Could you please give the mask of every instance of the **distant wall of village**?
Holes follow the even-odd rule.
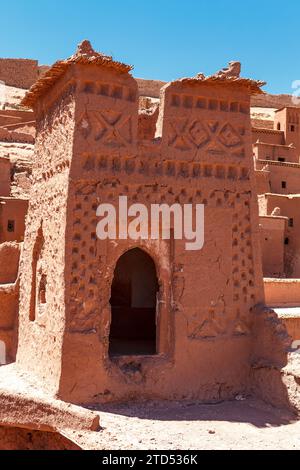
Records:
[[[0,80],[5,82],[6,85],[9,86],[26,89],[30,88],[33,84],[38,78],[48,67],[44,66],[39,66],[37,60],[25,59],[14,59],[0,58]]]

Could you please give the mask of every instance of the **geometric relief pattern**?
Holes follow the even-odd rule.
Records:
[[[182,118],[180,119],[170,121],[171,130],[170,135],[169,144],[180,150],[184,151],[196,148],[199,149],[204,148],[210,153],[224,153],[224,151],[235,150],[235,155],[239,156],[243,156],[244,154],[241,147],[243,143],[241,136],[244,131],[243,129],[235,130],[233,126],[229,123],[220,124],[217,120],[202,121],[198,119],[191,120]]]
[[[210,308],[206,319],[195,327],[192,322],[189,334],[189,339],[207,339],[227,334],[237,336],[243,336],[249,334],[251,322],[251,309],[255,304],[255,290],[254,267],[251,228],[249,201],[250,195],[246,193],[235,195],[234,200],[232,232],[232,299],[233,303],[230,308],[230,312],[226,312],[225,305],[222,296],[214,306]]]
[[[101,141],[106,147],[124,147],[132,142],[132,123],[131,116],[122,116],[122,113],[110,110],[105,111],[86,111],[79,121],[78,127],[79,131],[85,140],[89,137],[96,141]]]
[[[97,220],[96,216],[97,202],[95,194],[97,187],[91,186],[78,191],[73,209],[73,234],[71,251],[72,251],[70,263],[71,275],[71,279],[69,287],[70,296],[71,330],[76,331],[92,331],[96,326],[98,319],[98,308],[99,296],[97,284],[98,266],[98,261],[96,255],[97,240],[96,233]]]
[[[245,210],[241,212],[238,209],[233,216],[232,241],[232,269],[233,291],[233,302],[236,306],[234,310],[235,317],[234,334],[238,335],[245,334],[249,331],[250,308],[255,304],[255,294],[254,266],[252,246],[249,200],[249,195],[240,196],[240,204],[243,205],[246,203]]]
[[[234,147],[238,145],[242,142],[240,137],[231,124],[227,123],[222,128],[219,133],[218,137],[222,144],[223,144],[227,147]]]
[[[88,172],[97,171],[104,173],[115,173],[142,176],[148,179],[152,179],[157,176],[169,178],[191,179],[208,178],[215,178],[219,181],[223,179],[227,179],[229,184],[234,181],[239,180],[241,184],[249,181],[249,168],[240,165],[236,167],[233,163],[225,164],[211,164],[209,160],[198,162],[192,162],[168,160],[162,162],[156,160],[150,161],[146,159],[132,158],[124,158],[114,155],[104,155],[103,152],[87,153],[81,153],[81,169]]]

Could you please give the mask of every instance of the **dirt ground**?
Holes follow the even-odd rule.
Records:
[[[166,449],[172,450],[207,449],[300,449],[300,421],[286,411],[276,409],[264,403],[250,399],[244,400],[239,396],[239,400],[205,405],[194,402],[148,402],[112,405],[108,405],[101,407],[100,411],[102,431],[96,433],[84,432],[68,434],[85,449],[121,450],[139,449],[143,450]]]

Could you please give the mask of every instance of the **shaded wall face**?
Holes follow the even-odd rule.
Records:
[[[257,194],[264,194],[271,191],[270,190],[271,186],[270,185],[270,172],[268,171],[260,170],[256,170],[255,172],[256,188]]]
[[[13,283],[17,280],[19,260],[20,254],[20,245],[16,243],[2,243],[0,246],[0,284],[6,284]]]
[[[7,86],[29,89],[38,78],[38,62],[34,60],[26,59],[10,59],[0,58],[0,80],[4,81]]]
[[[299,208],[299,198],[294,198],[282,197],[274,195],[267,195],[267,213],[271,214],[275,207],[279,207],[281,215],[286,217],[289,219],[287,225],[284,242],[285,260],[284,262],[285,266],[285,273],[287,277],[291,277],[298,278],[300,275],[300,243],[298,235],[300,229]]]
[[[297,168],[285,166],[279,166],[273,165],[270,170],[270,192],[280,194],[296,194],[299,192],[300,182],[300,168]]]
[[[82,73],[76,97],[76,121],[73,158],[70,173],[67,226],[66,267],[66,313],[67,329],[65,337],[60,396],[73,401],[99,401],[137,396],[218,398],[232,395],[247,383],[251,337],[251,307],[263,299],[263,292],[258,230],[257,199],[252,190],[254,178],[248,96],[246,90],[221,87],[169,85],[162,98],[159,121],[162,139],[143,146],[136,141],[137,100],[129,101],[124,90],[136,87],[135,82],[129,77],[92,69]],[[137,246],[145,250],[154,260],[159,281],[157,324],[158,357],[121,357],[113,362],[108,355],[111,316],[110,297],[115,266],[122,253]],[[202,251],[187,251],[183,240],[98,240],[96,234],[97,218],[95,214],[100,201],[117,206],[121,195],[128,195],[128,205],[138,202],[149,208],[153,202],[205,204],[205,241]],[[109,92],[120,86],[119,98],[113,99]],[[158,383],[157,376],[165,379]]]
[[[300,116],[299,109],[295,108],[285,108],[275,113],[274,122],[274,127],[277,128],[280,126],[280,129],[284,132],[285,140],[285,144],[288,145],[293,144],[296,148],[296,152],[299,158],[300,152]]]
[[[283,146],[278,146],[266,145],[263,143],[257,143],[254,147],[255,154],[257,159],[264,160],[273,160],[277,161],[286,162],[299,163],[299,156],[296,150],[296,148]]]
[[[20,366],[34,375],[46,386],[55,392],[58,386],[61,364],[61,349],[65,310],[65,246],[66,210],[68,187],[68,171],[73,142],[74,114],[74,105],[71,88],[68,83],[68,78],[64,77],[63,83],[58,84],[40,103],[41,107],[48,110],[44,115],[37,109],[37,138],[34,157],[33,182],[28,212],[24,242],[20,265],[21,277],[20,281],[19,328],[19,340],[17,361]]]
[[[0,158],[0,196],[6,197],[10,195],[10,183],[11,179],[10,170],[10,160],[7,158]]]
[[[264,130],[252,129],[252,141],[254,145],[258,140],[261,142],[265,142],[265,143],[281,145],[285,144],[284,132],[282,131],[277,131],[262,129]]]
[[[264,288],[265,292],[266,304],[273,307],[298,307],[300,300],[300,283],[299,279],[264,279]],[[296,317],[292,315],[292,319],[296,322]]]
[[[20,242],[24,240],[25,224],[25,219],[28,207],[28,200],[8,199],[0,198],[0,243],[12,241]]]
[[[15,360],[16,355],[18,308],[18,304],[19,286],[17,281],[20,252],[20,245],[17,243],[0,243],[0,302],[1,306],[0,319],[0,365],[6,364]]]
[[[266,166],[266,162],[255,161],[256,169],[255,173],[256,175],[257,193],[260,194],[266,193],[285,194],[298,194],[300,181],[300,168],[288,164],[270,163]]]
[[[260,227],[261,243],[262,255],[263,275],[266,277],[282,277],[284,274],[284,250],[285,228],[286,219],[272,218],[260,217]]]

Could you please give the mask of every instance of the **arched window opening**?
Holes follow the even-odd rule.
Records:
[[[151,257],[139,248],[135,248],[128,251],[119,258],[115,270],[111,288],[111,320],[109,344],[109,356],[122,355],[149,355],[156,354],[156,300],[158,289],[158,283],[155,265]]]
[[[30,306],[30,310],[29,317],[30,321],[35,321],[36,317],[37,290],[37,265],[41,255],[44,245],[44,239],[42,227],[42,223],[39,228],[33,249],[32,256],[32,282],[31,287]]]

